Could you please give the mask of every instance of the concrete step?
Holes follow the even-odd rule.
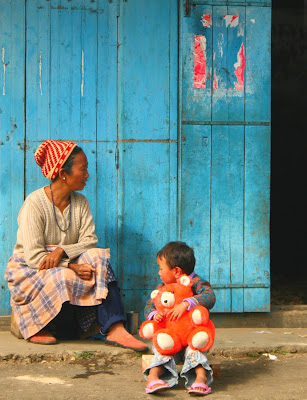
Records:
[[[279,306],[272,306],[271,312],[265,313],[211,313],[211,318],[217,328],[250,328],[255,327],[262,328],[307,328],[307,305],[283,305]],[[0,331],[6,331],[10,330],[10,315],[0,316]]]
[[[243,327],[248,328],[252,327],[275,328],[307,328],[307,305],[275,305],[271,307],[271,311],[267,313],[211,313],[211,318],[217,328],[238,328]]]

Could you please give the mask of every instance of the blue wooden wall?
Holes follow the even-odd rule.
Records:
[[[0,4],[0,42],[2,59],[0,77],[0,194],[1,314],[9,313],[9,295],[3,277],[6,262],[15,244],[18,211],[25,196],[37,188],[48,184],[32,158],[39,143],[46,138],[74,140],[83,148],[89,159],[90,180],[83,194],[88,196],[96,223],[100,246],[111,248],[112,263],[119,279],[126,308],[141,311],[150,292],[159,283],[155,254],[168,240],[183,239],[195,248],[197,260],[197,271],[214,285],[218,299],[215,312],[269,311],[269,191],[270,155],[270,3],[236,1],[233,6],[226,6],[224,1],[190,2],[190,12],[184,1],[142,0],[115,1],[101,0],[35,0],[31,1],[11,0]],[[194,43],[196,34],[206,36],[207,75],[205,88],[194,88]],[[234,65],[242,42],[245,50],[244,88],[239,90],[235,89]],[[224,15],[239,15],[239,24],[233,27],[226,26]],[[203,14],[211,15],[212,24],[205,29],[201,22]],[[214,76],[218,77],[216,88]]]
[[[1,258],[0,265],[0,315],[7,314],[9,310],[9,293],[3,277],[7,260],[10,255],[15,244],[17,227],[16,223],[19,209],[23,203],[24,195],[24,154],[25,120],[24,116],[25,102],[24,92],[25,44],[25,7],[24,2],[16,0],[9,2],[0,1],[0,49],[1,61],[0,84],[0,254]]]

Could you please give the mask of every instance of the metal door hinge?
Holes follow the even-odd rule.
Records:
[[[191,4],[190,0],[185,0],[184,3],[184,15],[185,17],[189,17],[191,14]]]

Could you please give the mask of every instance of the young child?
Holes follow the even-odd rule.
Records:
[[[213,378],[212,370],[207,359],[207,352],[202,352],[193,350],[188,346],[185,350],[180,352],[173,357],[159,354],[153,347],[154,355],[149,366],[143,373],[147,380],[146,393],[152,393],[170,388],[178,383],[178,374],[176,364],[180,359],[184,358],[184,364],[180,376],[185,378],[185,384],[189,393],[194,394],[203,395],[211,393],[211,389],[208,385],[212,384]],[[157,254],[157,263],[159,267],[159,275],[163,284],[174,283],[184,274],[190,276],[193,281],[192,289],[194,296],[186,299],[180,304],[176,305],[168,314],[172,320],[176,320],[197,305],[201,305],[211,310],[215,303],[215,296],[209,282],[204,280],[194,272],[195,262],[194,251],[184,242],[177,241],[166,244]],[[153,300],[149,299],[145,308],[145,317],[149,320],[154,319],[157,321],[163,321],[164,314],[156,311]]]

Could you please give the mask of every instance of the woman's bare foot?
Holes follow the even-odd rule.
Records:
[[[112,343],[117,344],[123,347],[130,348],[137,351],[146,351],[148,348],[147,344],[133,337],[125,328],[122,322],[119,322],[112,325],[107,336],[107,340]]]

